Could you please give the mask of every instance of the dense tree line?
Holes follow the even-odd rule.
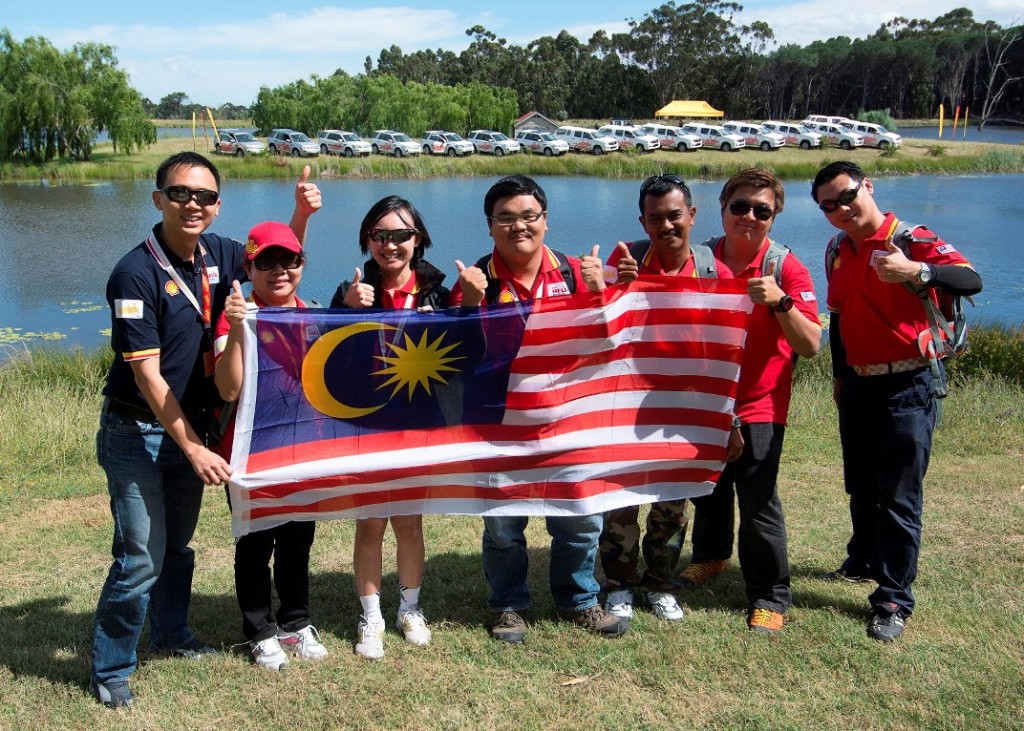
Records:
[[[67,156],[88,160],[96,134],[106,130],[115,148],[128,153],[156,140],[156,131],[143,109],[141,95],[129,85],[126,73],[118,67],[118,62],[111,47],[94,43],[77,44],[70,51],[60,52],[44,38],[31,37],[20,43],[6,30],[0,31],[0,162],[18,158],[39,162]]]
[[[177,91],[166,95],[156,104],[146,97],[142,102],[147,115],[153,119],[164,120],[191,120],[194,116],[204,116],[208,105],[192,102],[185,92]],[[251,118],[252,111],[249,106],[226,103],[211,110],[216,120],[247,120]]]
[[[355,77],[339,72],[327,78],[312,77],[309,82],[300,80],[274,89],[262,88],[252,109],[253,123],[263,134],[276,127],[292,128],[314,135],[320,130],[332,128],[355,130],[366,133],[376,129],[399,129],[413,136],[421,136],[426,129],[436,128],[466,131],[473,128],[509,129],[517,115],[518,106],[514,90],[499,86],[489,86],[477,81],[449,86],[433,82],[402,81],[390,74],[359,75]]]
[[[890,109],[894,117],[932,117],[938,105],[970,107],[974,115],[1018,114],[1024,106],[1024,28],[975,21],[971,9],[959,8],[931,21],[896,18],[865,39],[839,37],[802,46],[791,43],[778,48],[768,24],[737,25],[735,18],[743,6],[719,0],[695,0],[684,5],[670,1],[629,23],[629,31],[610,35],[600,30],[585,44],[563,30],[554,38],[547,36],[523,46],[513,46],[480,25],[466,31],[473,43],[460,54],[438,49],[405,54],[397,45],[381,51],[375,66],[368,56],[364,67],[367,75],[389,74],[403,81],[449,85],[471,81],[510,87],[518,94],[520,113],[534,109],[554,118],[648,117],[670,99],[704,99],[737,118],[800,118],[810,113],[853,114],[862,109]]]

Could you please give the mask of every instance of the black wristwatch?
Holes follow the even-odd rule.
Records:
[[[742,424],[740,417],[736,416],[732,416],[732,422],[731,426],[733,429],[737,429],[741,428]]]
[[[787,312],[793,308],[794,302],[791,296],[785,293],[777,305],[770,306],[770,310],[776,313]]]

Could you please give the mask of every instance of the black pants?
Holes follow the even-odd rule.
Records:
[[[310,625],[309,578],[309,557],[315,531],[315,521],[295,521],[273,528],[248,534],[239,539],[235,548],[234,570],[236,594],[243,617],[243,633],[247,640],[258,642],[276,635],[278,628],[284,631],[293,632]],[[273,621],[270,560],[273,555],[273,582],[280,602],[276,625]]]
[[[777,489],[777,477],[786,426],[779,424],[755,423],[742,425],[741,430],[745,443],[740,458],[726,466],[711,495],[692,500],[695,509],[692,534],[694,562],[717,559],[728,559],[732,554],[734,535],[734,494],[739,507],[738,555],[747,597],[751,605],[784,613],[792,602],[787,547],[787,536],[783,512]]]

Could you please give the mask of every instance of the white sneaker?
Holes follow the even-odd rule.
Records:
[[[305,660],[318,660],[328,657],[327,649],[319,640],[319,632],[314,626],[309,625],[295,632],[287,632],[279,631],[277,638],[283,649],[295,653],[298,658]]]
[[[368,622],[361,617],[357,631],[359,640],[355,646],[355,654],[367,659],[379,659],[383,657],[384,653],[383,641],[385,630],[385,626],[383,621]]]
[[[633,612],[634,595],[632,589],[627,588],[608,592],[605,603],[605,610],[607,613],[617,617],[628,619],[632,618]]]
[[[423,612],[417,606],[406,611],[398,611],[397,620],[398,627],[403,634],[407,642],[415,645],[422,646],[427,645],[431,639],[431,633],[427,626]]]
[[[258,642],[250,642],[251,654],[256,664],[262,667],[274,670],[279,670],[288,664],[288,659],[277,637],[270,637]]]
[[[657,617],[664,620],[673,621],[678,621],[683,619],[685,615],[684,611],[679,605],[674,595],[668,592],[647,592],[646,596],[646,600]]]

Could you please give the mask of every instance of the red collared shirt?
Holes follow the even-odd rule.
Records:
[[[385,309],[415,309],[418,302],[418,297],[420,289],[418,285],[415,270],[412,270],[410,277],[402,287],[395,289],[393,294],[386,289],[382,289],[381,296],[382,307]]]
[[[559,263],[557,258],[549,248],[544,246],[541,267],[531,287],[527,286],[516,278],[495,249],[492,253],[486,273],[489,279],[499,279],[502,283],[495,302],[503,303],[560,296],[565,296],[571,294],[569,287],[559,270]],[[579,258],[567,257],[577,285],[577,291],[582,290],[582,277]],[[453,307],[461,304],[463,296],[460,280],[451,291],[450,303]]]
[[[893,213],[887,213],[881,227],[862,243],[859,251],[855,251],[849,236],[843,236],[828,279],[827,305],[830,312],[841,312],[840,327],[848,365],[871,365],[921,357],[917,336],[929,327],[924,307],[918,297],[901,283],[883,283],[871,265],[878,257],[887,255],[886,242],[898,223]],[[952,264],[970,266],[969,261],[950,244],[937,239],[933,241],[909,243],[910,258],[918,262],[940,265]],[[929,237],[934,235],[925,226],[914,230],[915,237]],[[934,299],[937,293],[933,288],[931,294]]]
[[[669,276],[656,252],[653,244],[651,244],[644,256],[643,261],[638,262],[638,274]],[[605,265],[605,280],[613,284],[617,278],[617,265],[622,256],[620,249],[616,247],[609,256]],[[698,275],[695,268],[694,256],[691,249],[689,258],[675,276],[696,278]],[[730,269],[716,256],[715,264],[719,279],[730,279],[734,278]],[[626,246],[631,248],[635,242],[629,242]]]

